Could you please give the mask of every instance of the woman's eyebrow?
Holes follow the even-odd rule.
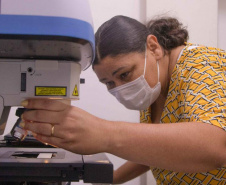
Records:
[[[112,72],[112,76],[113,76],[126,67],[121,67],[116,70]]]

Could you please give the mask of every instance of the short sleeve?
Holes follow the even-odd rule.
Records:
[[[188,121],[197,122],[202,122],[217,126],[221,128],[226,131],[226,80],[224,71],[217,65],[211,65],[206,62],[206,63],[190,69],[186,76],[183,80],[184,80],[184,90],[182,98],[184,99],[184,120]]]

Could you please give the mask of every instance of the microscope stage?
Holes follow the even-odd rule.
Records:
[[[56,182],[77,181],[82,180],[88,183],[112,183],[113,166],[104,154],[99,154],[84,156],[76,154],[57,148],[8,148],[2,147],[0,153],[0,181],[15,182],[21,181],[44,182]]]

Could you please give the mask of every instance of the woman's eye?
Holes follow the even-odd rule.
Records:
[[[127,72],[120,75],[121,80],[122,79],[125,79],[129,74],[129,72]]]

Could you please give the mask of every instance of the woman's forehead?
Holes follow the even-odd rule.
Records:
[[[116,59],[114,56],[114,58],[110,57],[105,57],[105,58],[98,63],[99,64],[94,65],[94,71],[97,75],[99,79],[100,79],[111,74],[112,72],[113,71],[122,66],[122,65],[126,65],[127,62],[123,62],[123,61],[119,59],[121,58]]]
[[[97,64],[97,66],[105,68],[108,67],[112,68],[113,67],[118,67],[122,65],[122,66],[131,64],[135,62],[137,62],[143,59],[144,57],[144,55],[142,53],[134,52],[133,53],[117,55],[118,56],[108,56],[104,58]],[[94,69],[95,67],[96,65],[94,65]]]

